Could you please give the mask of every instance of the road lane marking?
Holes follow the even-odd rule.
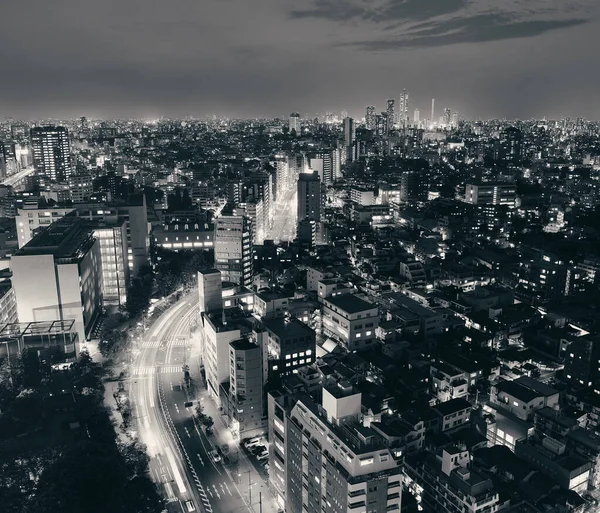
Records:
[[[225,481],[224,485],[231,497],[233,495],[226,482]]]
[[[220,500],[221,497],[215,484],[211,485],[213,486],[215,493]]]
[[[185,433],[187,434],[188,438],[191,438],[191,434],[189,432],[187,427],[184,427]]]
[[[177,413],[179,413],[179,409],[176,403],[174,405]]]
[[[205,464],[200,454],[197,454],[199,460],[202,465],[204,466]]]

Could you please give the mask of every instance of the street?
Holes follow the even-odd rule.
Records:
[[[272,239],[277,243],[283,241],[290,241],[294,239],[296,235],[297,198],[296,187],[293,187],[284,194],[284,196],[275,203],[273,227],[269,230],[267,239]]]
[[[238,488],[239,475],[232,476],[222,463],[213,461],[209,454],[214,448],[194,415],[194,406],[186,408],[185,403],[192,400],[184,383],[183,365],[189,365],[192,352],[190,340],[190,328],[197,315],[197,297],[193,293],[176,303],[157,319],[136,344],[134,363],[131,373],[131,395],[138,424],[140,440],[146,444],[149,456],[152,478],[159,486],[168,503],[166,507],[169,512],[202,511],[208,513],[229,513],[249,511],[245,496]],[[215,432],[223,426],[220,420],[214,416]],[[193,374],[195,365],[190,365]]]

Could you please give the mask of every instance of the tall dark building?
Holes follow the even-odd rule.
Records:
[[[427,198],[427,185],[425,177],[422,173],[415,171],[407,171],[401,174],[400,195],[400,200],[404,202],[415,201],[425,201]]]
[[[70,147],[68,131],[66,128],[59,126],[48,126],[44,127],[33,127],[30,132],[34,164],[38,176],[53,181],[64,181],[70,177],[72,170],[70,159]]]
[[[320,221],[321,217],[322,198],[321,189],[321,184],[318,173],[303,173],[299,175],[297,185],[298,196],[297,209],[297,220],[301,221],[305,219]]]

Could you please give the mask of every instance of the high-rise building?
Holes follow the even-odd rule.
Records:
[[[198,278],[199,309],[200,313],[218,311],[222,310],[223,306],[223,291],[221,273],[216,269],[208,269],[210,270],[198,271]]]
[[[458,112],[454,111],[452,112],[451,121],[451,126],[453,127],[457,127],[458,125]]]
[[[415,126],[417,126],[420,122],[420,111],[419,109],[415,109],[414,111],[413,120]]]
[[[243,439],[264,433],[266,422],[266,415],[263,415],[264,408],[263,403],[263,365],[262,348],[247,339],[238,339],[229,343],[229,355],[230,369],[228,394],[222,394],[229,399],[223,403],[223,408],[230,421],[230,429],[237,439]]]
[[[272,390],[268,396],[270,482],[275,491],[278,505],[289,513],[316,512],[329,513],[352,512],[399,512],[401,508],[402,480],[399,463],[384,436],[371,427],[364,427],[361,421],[362,395],[347,382],[329,383],[323,388],[320,402],[306,394],[289,394],[282,390]]]
[[[355,126],[353,118],[347,116],[344,120],[344,141],[346,152],[346,160],[351,161],[353,160],[353,149],[355,138]]]
[[[37,174],[42,180],[61,181],[67,180],[71,174],[72,168],[70,158],[70,147],[68,130],[60,126],[48,126],[44,127],[33,127],[30,132],[34,164]]]
[[[435,99],[433,98],[431,102],[431,115],[430,122],[433,126],[434,123],[435,117]]]
[[[297,185],[297,220],[301,221],[305,219],[320,221],[321,217],[322,198],[321,183],[317,172],[305,173],[299,175]]]
[[[427,186],[425,178],[421,172],[413,171],[406,171],[401,174],[400,195],[400,201],[404,202],[419,201],[425,201],[427,198]]]
[[[300,114],[296,112],[290,114],[289,121],[289,130],[290,134],[300,135],[301,131],[301,121]]]
[[[443,124],[447,127],[449,127],[451,124],[451,120],[452,112],[450,108],[446,108],[444,109],[443,120]]]
[[[102,273],[100,243],[93,235],[93,230],[74,218],[54,223],[47,229],[38,234],[27,244],[19,249],[11,258],[12,280],[16,297],[19,322],[67,320],[75,320],[75,328],[79,335],[79,340],[84,342],[90,335],[98,316],[101,312],[102,298]]]
[[[102,290],[103,304],[109,306],[125,306],[127,299],[127,289],[130,279],[130,271],[127,259],[127,232],[125,219],[120,218],[114,223],[93,222],[89,224],[93,231],[94,236],[99,242],[102,273]]]
[[[365,120],[366,128],[370,130],[375,130],[375,107],[373,106],[368,106],[366,107],[366,111]]]
[[[500,140],[501,152],[501,156],[505,161],[516,163],[520,162],[523,156],[523,134],[520,129],[511,126],[502,131]]]
[[[144,193],[130,195],[129,200],[128,238],[129,240],[128,257],[130,270],[133,276],[137,274],[139,269],[149,264],[149,250],[150,244],[146,200]]]
[[[253,273],[253,254],[251,221],[244,215],[225,214],[216,219],[215,226],[215,257],[216,269],[220,271],[223,280],[249,287],[252,285]]]
[[[401,127],[408,125],[409,120],[408,114],[409,102],[409,93],[404,88],[400,95],[399,101],[398,114],[398,122]]]
[[[396,123],[395,103],[395,99],[387,99],[387,107],[386,111],[387,117],[387,129],[388,135],[392,131]]]

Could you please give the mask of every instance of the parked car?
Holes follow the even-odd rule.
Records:
[[[255,455],[260,453],[267,449],[266,446],[262,445],[258,445],[256,446],[251,448],[250,451],[251,453]]]
[[[248,450],[260,444],[262,438],[258,437],[254,437],[243,442],[243,446]]]
[[[258,461],[264,460],[268,459],[269,454],[268,451],[263,451],[265,452],[260,453],[256,456]]]

